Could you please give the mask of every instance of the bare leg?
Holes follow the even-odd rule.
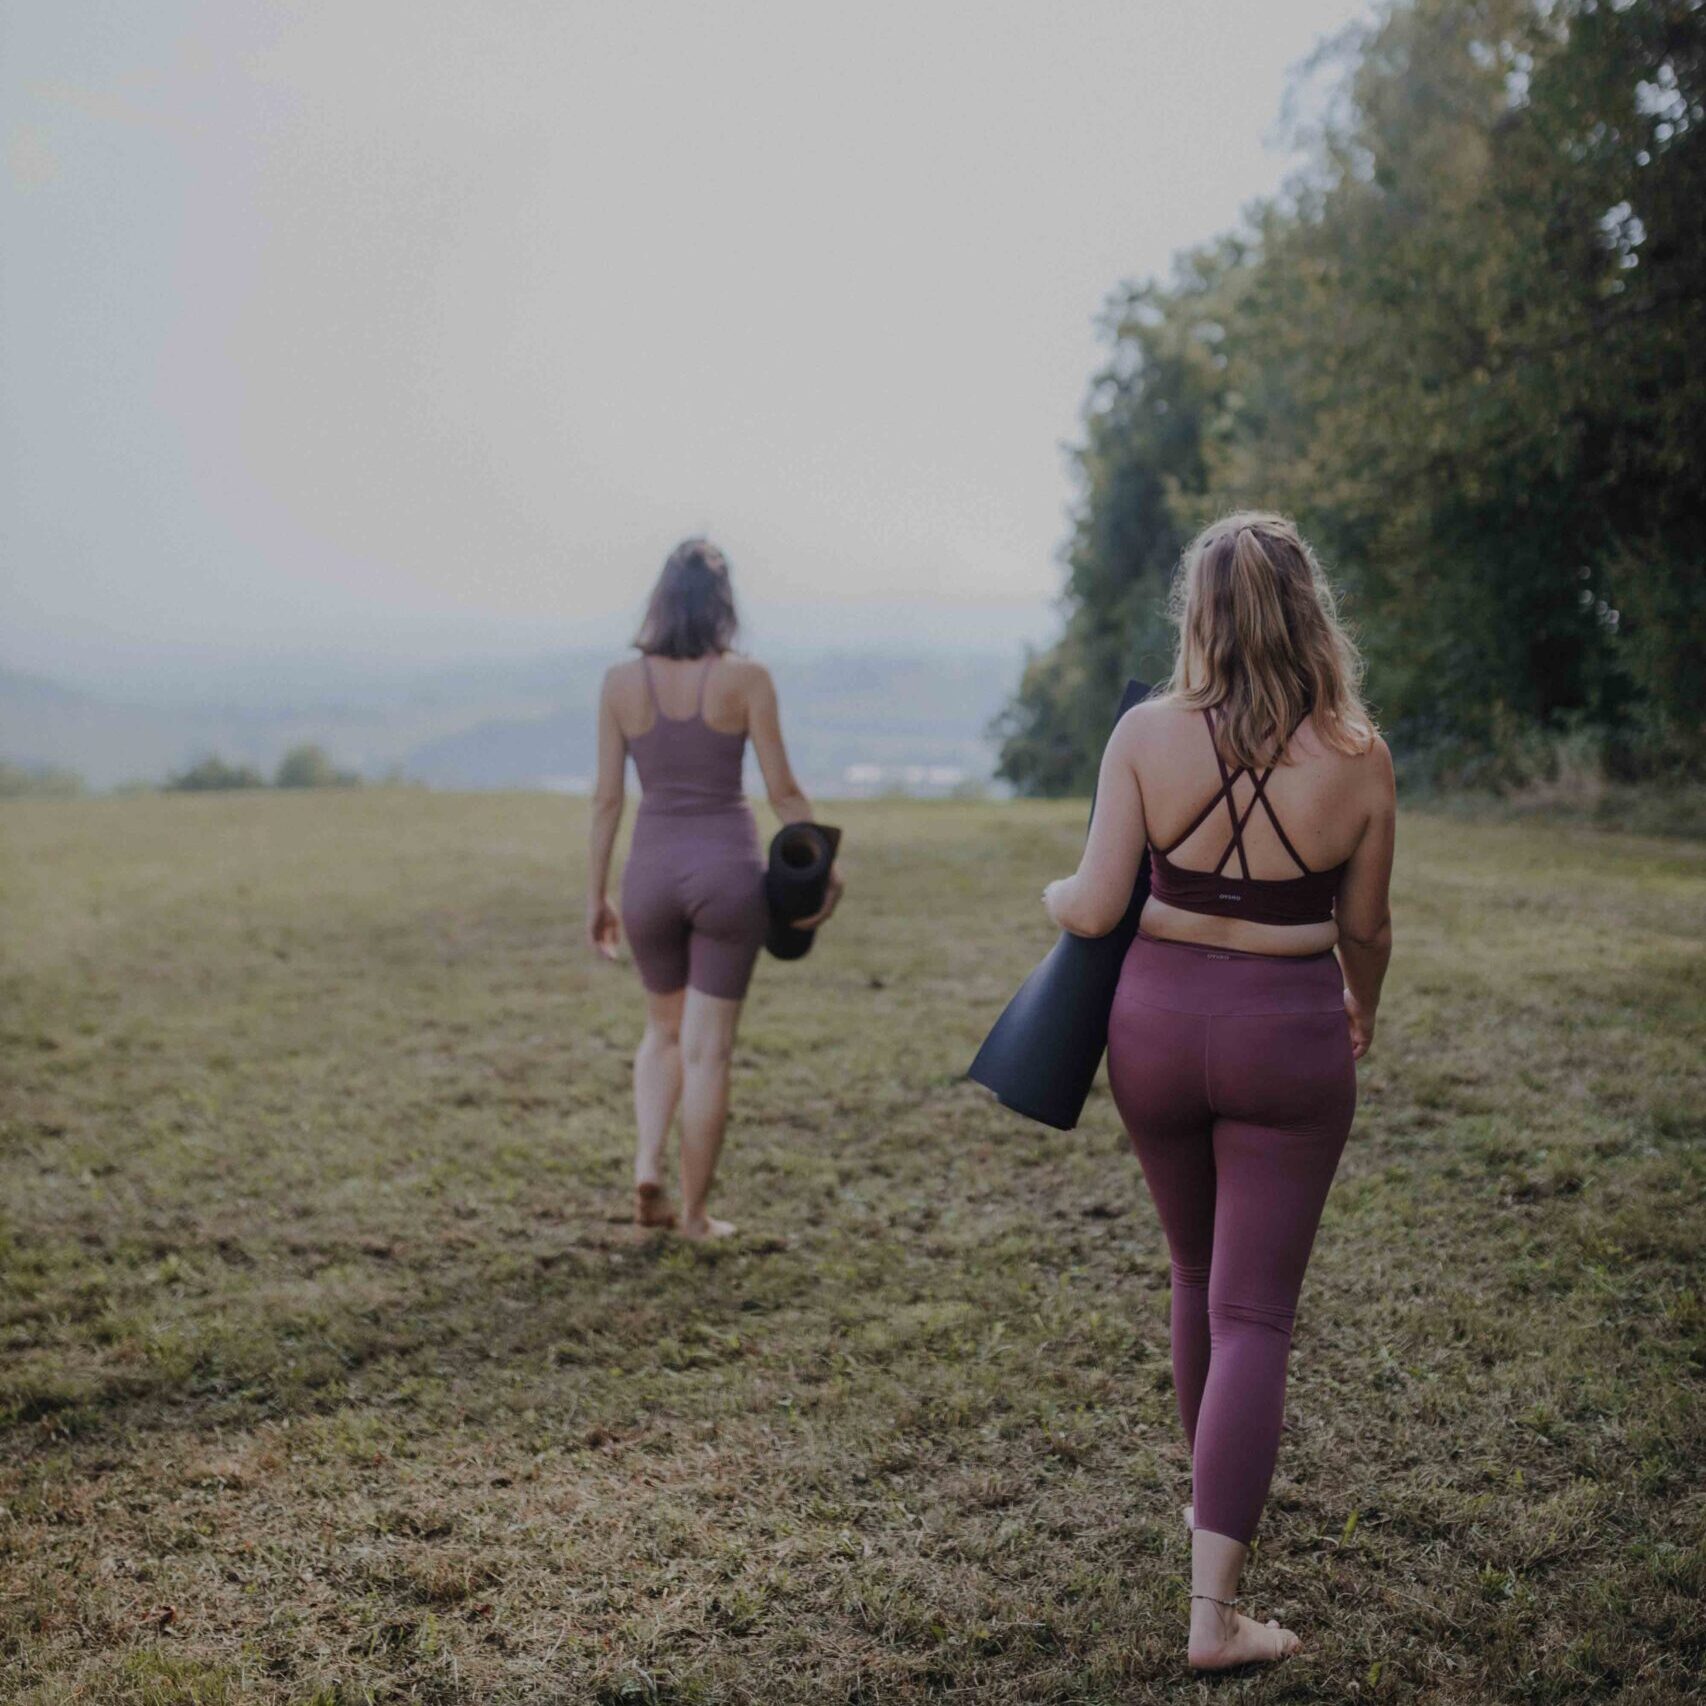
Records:
[[[1198,1527],[1192,1531],[1192,1592],[1187,1659],[1195,1669],[1217,1670],[1284,1659],[1299,1650],[1299,1638],[1272,1620],[1263,1625],[1238,1613],[1232,1604],[1248,1553],[1246,1544]]]
[[[692,988],[688,989],[681,1025],[683,1069],[681,1158],[683,1205],[681,1232],[689,1238],[723,1237],[734,1231],[732,1224],[709,1217],[706,1207],[723,1141],[728,1107],[729,1063],[743,1001],[714,997]]]
[[[647,1024],[634,1061],[634,1103],[637,1136],[635,1154],[636,1220],[639,1225],[671,1226],[675,1223],[661,1184],[663,1147],[681,1097],[683,1072],[680,1042],[680,1029],[685,990],[660,995],[647,992]]]

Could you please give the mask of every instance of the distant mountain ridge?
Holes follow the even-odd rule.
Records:
[[[609,651],[552,653],[511,662],[474,661],[390,676],[348,693],[300,703],[139,700],[68,686],[28,671],[0,668],[0,759],[74,769],[95,789],[158,780],[211,752],[269,772],[289,747],[311,740],[371,778],[397,772],[442,788],[585,788],[594,768],[594,710]],[[881,791],[940,792],[987,783],[994,763],[986,728],[1011,691],[1022,661],[1015,653],[825,652],[788,655],[774,665],[792,760],[806,787],[824,796]]]

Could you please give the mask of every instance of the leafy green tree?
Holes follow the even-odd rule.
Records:
[[[993,732],[1003,741],[999,772],[1026,793],[1087,792],[1125,679],[1134,673],[1153,682],[1167,671],[1171,643],[1165,608],[1171,570],[1186,539],[1179,512],[1185,500],[1201,494],[1206,477],[1204,422],[1219,405],[1222,386],[1218,307],[1227,275],[1241,263],[1238,244],[1185,257],[1178,265],[1175,287],[1130,286],[1112,300],[1102,323],[1114,357],[1094,382],[1078,464],[1083,487],[1066,556],[1066,632],[1054,650],[1030,657],[1016,698],[997,719]]]
[[[1089,397],[1059,646],[1033,660],[1000,723],[1003,773],[1027,792],[1085,787],[1121,676],[1156,673],[1161,594],[1182,541],[1213,514],[1247,503],[1291,512],[1322,550],[1367,648],[1372,697],[1400,747],[1496,745],[1517,731],[1596,727],[1622,769],[1706,766],[1706,603],[1697,448],[1706,438],[1706,220],[1706,9],[1701,0],[1410,0],[1335,45],[1341,88],[1307,172],[1238,234],[1180,263],[1171,284],[1124,288],[1106,317],[1111,356]]]

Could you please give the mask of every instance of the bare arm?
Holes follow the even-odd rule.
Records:
[[[782,824],[811,821],[813,813],[811,804],[792,773],[782,736],[778,701],[774,683],[767,669],[756,663],[750,665],[753,675],[748,698],[748,727],[770,804]],[[846,885],[837,864],[831,867],[823,908],[811,917],[797,921],[796,928],[813,930],[827,920],[838,904]]]
[[[1129,906],[1146,838],[1146,824],[1135,762],[1136,727],[1129,711],[1113,732],[1104,751],[1089,836],[1076,874],[1048,885],[1043,900],[1053,922],[1073,934],[1088,937],[1104,936],[1117,925]]]
[[[1345,1002],[1351,1025],[1353,1053],[1360,1060],[1371,1045],[1377,1008],[1392,949],[1392,923],[1388,893],[1395,846],[1395,787],[1390,755],[1384,743],[1379,741],[1368,761],[1376,770],[1370,781],[1373,796],[1368,823],[1341,881],[1335,911],[1339,932],[1338,953],[1345,980]]]
[[[765,784],[769,803],[783,824],[810,821],[813,808],[792,773],[781,731],[779,706],[774,683],[768,671],[762,665],[752,664],[753,678],[749,691],[748,711],[750,736]]]
[[[624,807],[626,746],[612,703],[611,682],[607,675],[601,691],[598,713],[597,748],[597,772],[592,799],[589,839],[587,911],[588,938],[593,949],[607,959],[615,959],[620,935],[619,918],[606,897],[612,854]]]

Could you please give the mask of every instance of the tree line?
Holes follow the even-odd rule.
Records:
[[[202,792],[264,788],[269,786],[280,789],[359,787],[363,779],[358,772],[338,767],[322,746],[303,743],[284,753],[269,779],[252,765],[228,762],[216,754],[207,755],[158,784],[161,791]],[[0,797],[73,798],[88,792],[81,774],[58,766],[28,766],[0,760]],[[398,783],[400,775],[386,779]]]
[[[1322,555],[1367,654],[1371,702],[1410,775],[1492,782],[1555,737],[1587,742],[1610,776],[1700,775],[1706,764],[1706,555],[1701,458],[1706,432],[1706,0],[1403,0],[1329,44],[1309,70],[1334,86],[1300,177],[1230,234],[1177,258],[1171,279],[1122,286],[1104,310],[1108,357],[1087,398],[1059,643],[1029,659],[1017,694],[997,722],[1001,773],[1025,793],[1087,791],[1124,677],[1164,675],[1171,652],[1165,597],[1182,546],[1203,523],[1235,506],[1274,508],[1294,516]]]
[[[323,747],[306,743],[291,749],[280,759],[270,784],[277,789],[340,787],[355,787],[362,781],[358,772],[338,768]],[[209,755],[188,768],[169,777],[164,786],[167,791],[215,791],[267,787],[265,776],[249,765],[229,764],[216,755]]]

